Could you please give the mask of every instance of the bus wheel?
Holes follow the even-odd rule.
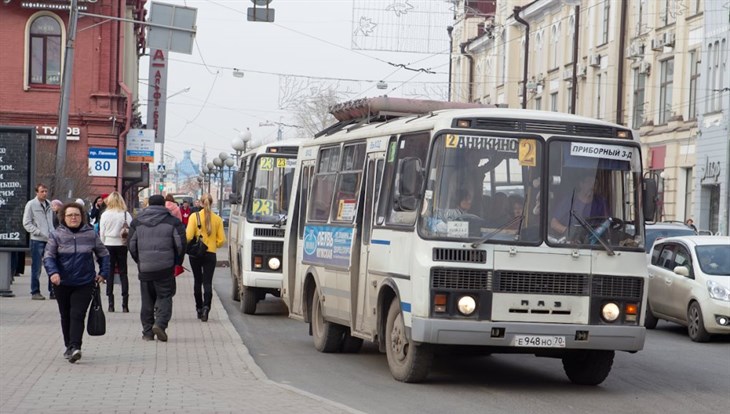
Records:
[[[654,315],[651,309],[651,306],[650,306],[647,301],[647,306],[645,320],[645,325],[644,325],[646,329],[655,329],[658,323],[658,319]]]
[[[244,286],[242,291],[240,305],[240,310],[245,314],[251,315],[255,314],[257,302],[256,297],[256,293],[254,288]]]
[[[240,291],[239,287],[238,280],[233,273],[232,271],[231,273],[232,285],[231,294],[232,300],[236,301],[240,301]]]
[[[311,330],[314,341],[315,348],[320,352],[329,353],[337,352],[341,347],[344,335],[343,327],[334,323],[325,321],[322,312],[322,307],[319,292],[315,287],[312,300]]]
[[[615,352],[602,350],[577,350],[568,352],[562,359],[564,370],[571,382],[575,384],[586,385],[597,385],[603,382],[607,377],[611,370]]]
[[[363,339],[352,336],[349,332],[345,332],[343,341],[342,342],[342,347],[341,352],[346,353],[358,353],[362,347],[363,343]]]
[[[387,317],[385,334],[387,362],[392,375],[396,380],[409,383],[422,382],[428,374],[433,357],[433,351],[426,345],[416,345],[406,337],[406,329],[399,301],[396,299],[391,303]]]

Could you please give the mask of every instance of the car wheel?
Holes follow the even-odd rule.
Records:
[[[657,325],[659,319],[655,317],[648,302],[647,301],[647,306],[645,314],[646,314],[645,319],[645,325],[644,325],[646,329],[655,329]]]
[[[399,300],[395,299],[390,306],[387,317],[385,333],[385,340],[387,360],[392,375],[396,380],[408,383],[422,382],[428,374],[433,358],[433,351],[425,344],[417,345],[408,339]]]
[[[242,292],[240,300],[240,309],[244,314],[251,315],[255,314],[257,302],[256,294],[256,290],[250,287],[244,286]]]
[[[322,309],[322,305],[318,290],[315,288],[312,299],[312,310],[310,326],[314,342],[315,348],[319,351],[325,353],[333,353],[340,350],[344,337],[344,327],[340,325],[330,322],[324,320]]]
[[[571,382],[575,384],[586,385],[597,385],[603,382],[607,377],[611,370],[615,353],[614,351],[594,350],[576,350],[570,352],[562,358],[564,370]]]
[[[697,302],[692,302],[688,311],[688,334],[691,340],[695,342],[707,342],[710,338],[710,334],[705,330],[701,308]]]

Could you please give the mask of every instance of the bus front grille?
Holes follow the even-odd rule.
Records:
[[[585,296],[589,294],[589,276],[578,274],[554,273],[520,272],[518,271],[495,271],[495,291],[503,293],[553,294],[566,295]]]
[[[273,255],[283,255],[283,242],[279,241],[275,241],[254,240],[252,243],[252,254]]]
[[[483,250],[442,248],[433,248],[433,261],[454,262],[477,263],[486,263],[487,259],[486,251]]]
[[[644,281],[641,278],[633,277],[609,276],[603,275],[597,275],[593,277],[591,292],[592,296],[599,297],[624,298],[639,300],[642,298]]]
[[[283,238],[285,235],[285,230],[278,228],[254,228],[254,237],[274,237]]]
[[[431,287],[434,289],[448,289],[471,290],[483,290],[490,291],[492,288],[492,271],[488,270],[474,269],[434,268],[431,271]]]

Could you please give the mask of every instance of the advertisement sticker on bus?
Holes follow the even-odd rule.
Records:
[[[352,244],[353,229],[329,226],[314,226],[306,225],[305,230],[303,253],[303,260],[309,263],[334,266],[349,267]]]

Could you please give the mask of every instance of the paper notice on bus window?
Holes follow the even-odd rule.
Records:
[[[571,150],[570,155],[575,156],[609,159],[627,161],[631,161],[634,153],[634,148],[615,145],[606,145],[590,143],[584,143],[571,143]]]
[[[355,214],[356,200],[352,199],[344,199],[339,201],[338,212],[337,216],[337,220],[346,221],[351,221],[354,217]]]
[[[469,233],[469,223],[462,221],[451,221],[447,223],[447,233],[448,237],[459,238],[463,238],[468,237]]]

